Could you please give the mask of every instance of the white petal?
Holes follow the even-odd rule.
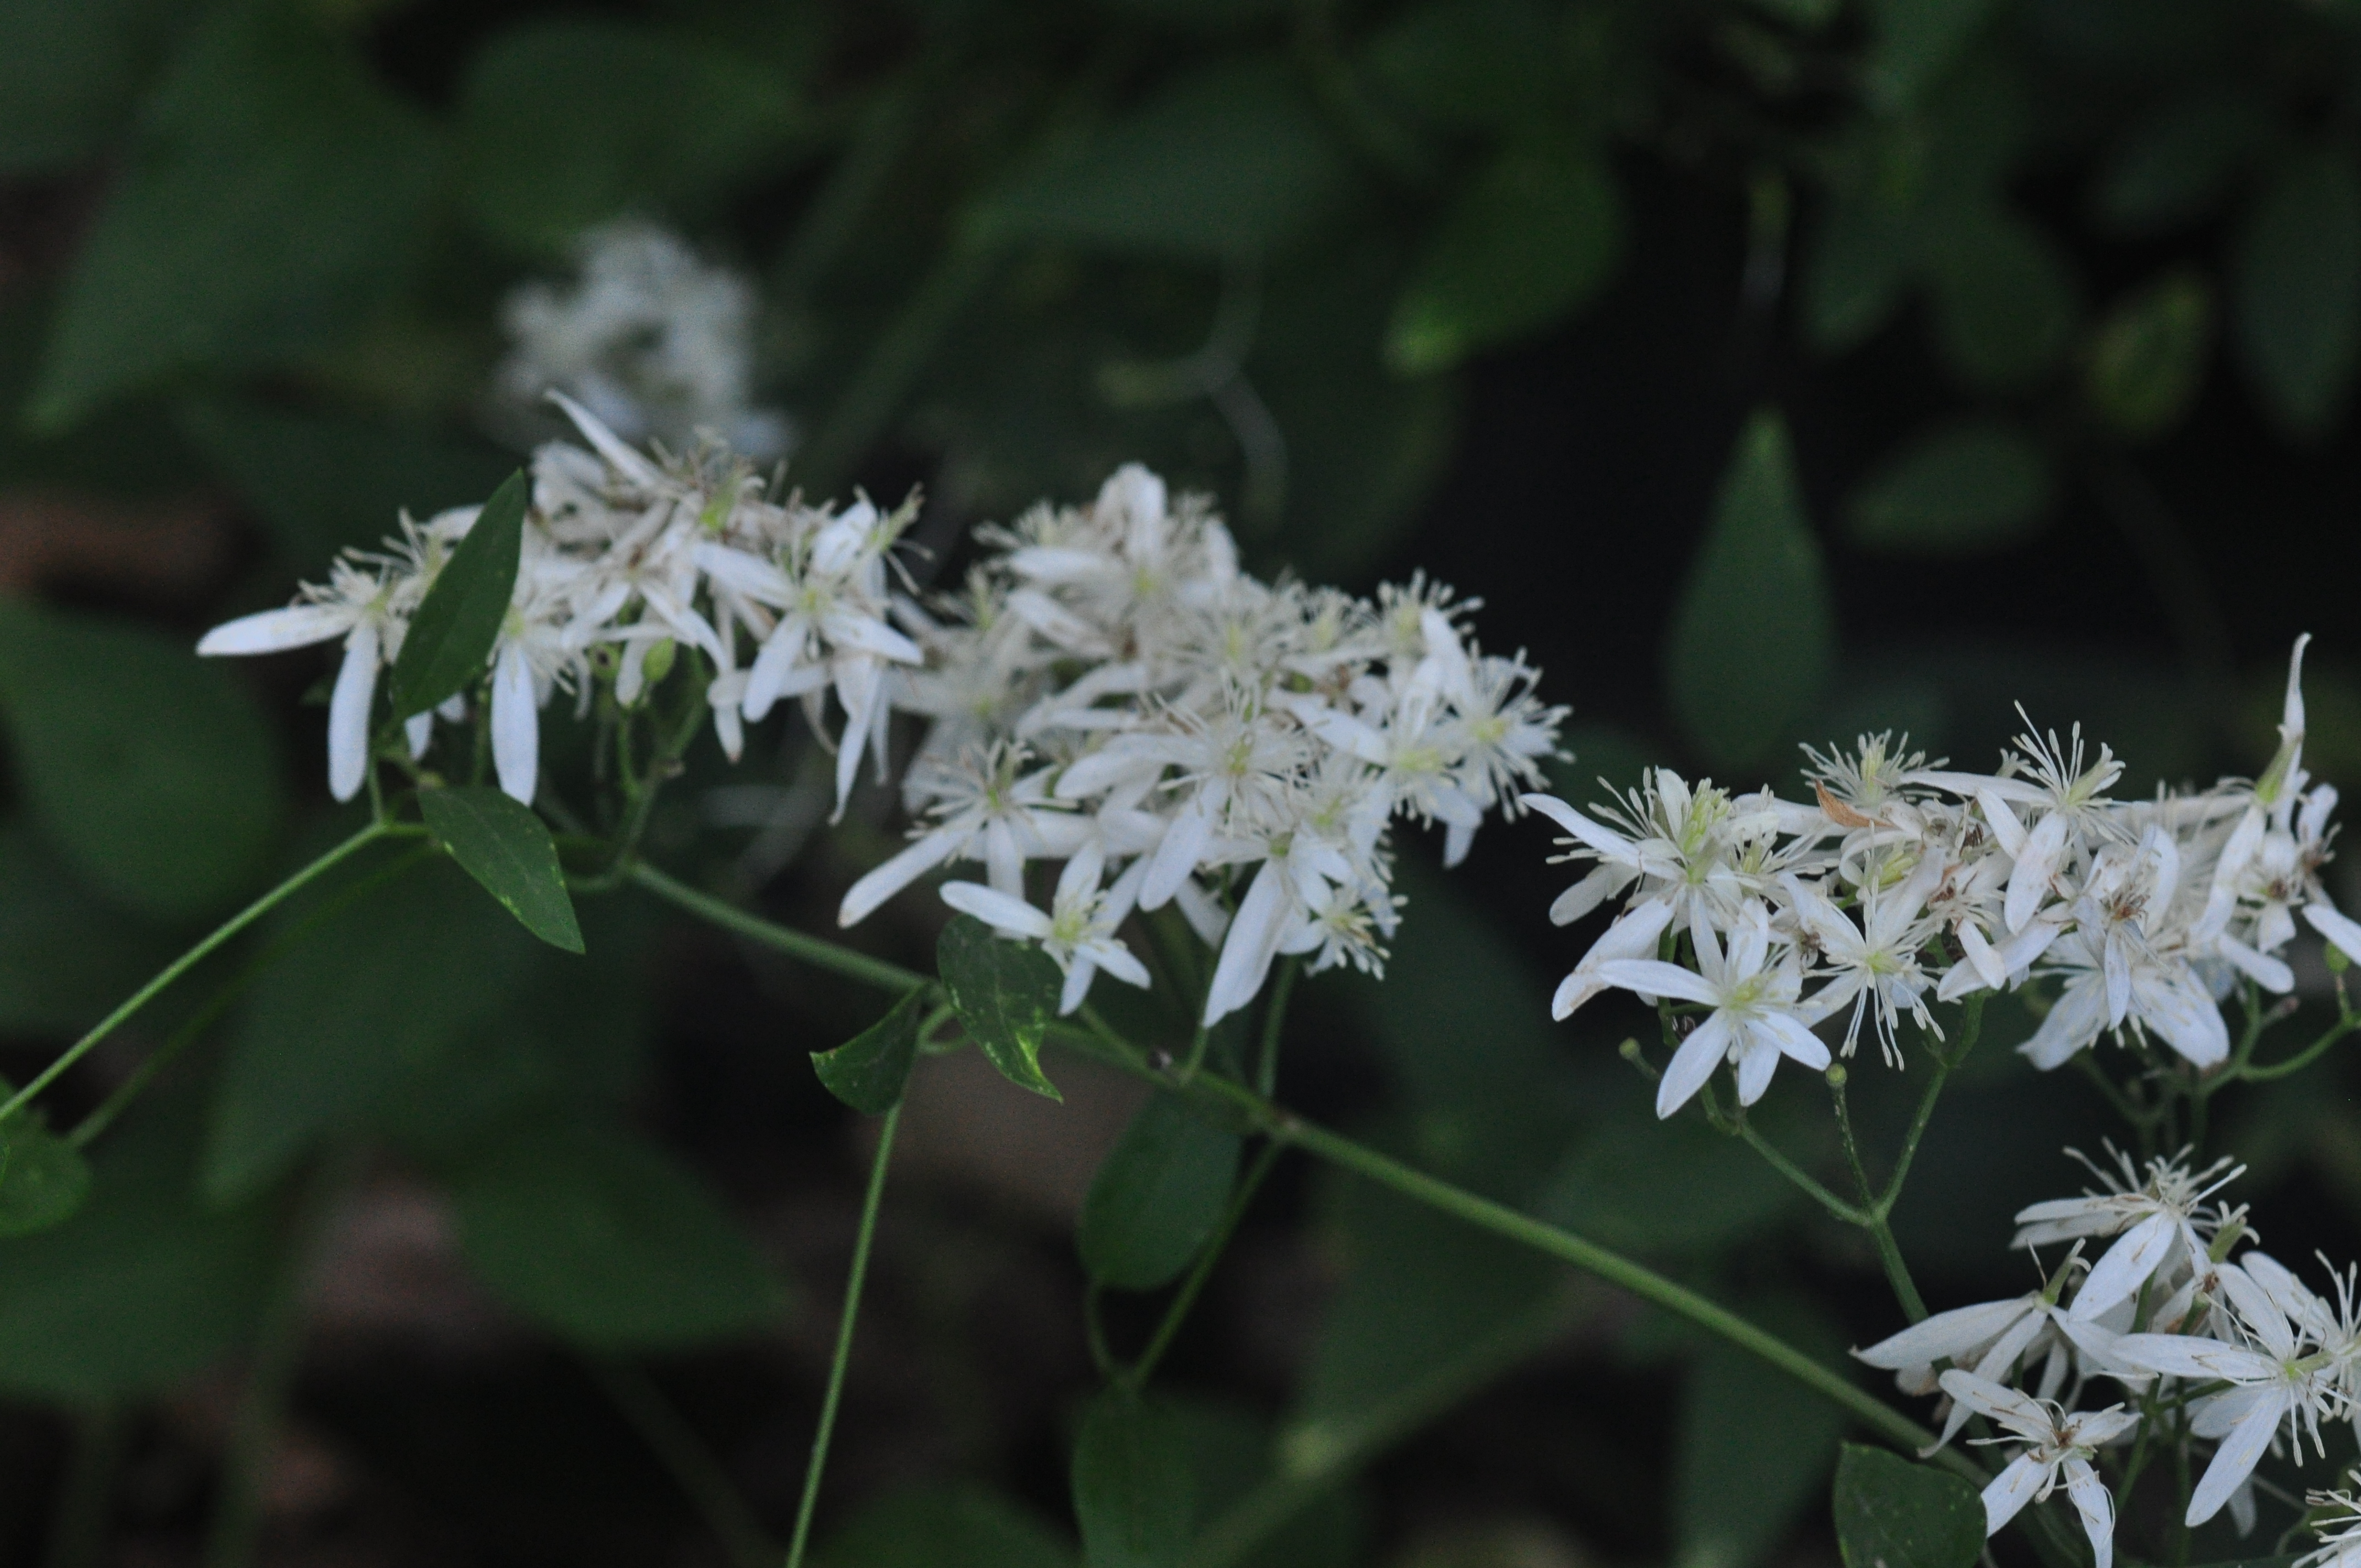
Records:
[[[1973,1350],[1991,1342],[2035,1308],[2023,1297],[1955,1309],[1933,1315],[1866,1349],[1852,1351],[1853,1357],[1880,1369],[1894,1370],[1933,1364],[1941,1359],[1961,1360]]]
[[[1651,996],[1674,997],[1708,1005],[1717,1002],[1719,993],[1703,977],[1680,966],[1656,959],[1624,959],[1609,960],[1597,966],[1598,976],[1609,984]]]
[[[411,757],[414,761],[423,757],[431,740],[434,714],[430,710],[420,712],[404,721],[405,739]]]
[[[369,735],[374,692],[379,663],[379,640],[376,622],[365,620],[353,627],[331,696],[328,729],[330,786],[333,797],[341,802],[352,799],[364,784],[368,764]]]
[[[537,786],[539,729],[533,679],[529,663],[521,646],[511,641],[500,651],[494,666],[489,714],[493,757],[500,790],[521,803],[530,805]]]
[[[2005,901],[2005,924],[2012,933],[2022,929],[2049,896],[2057,863],[2066,841],[2068,825],[2062,814],[2052,811],[2027,834],[2008,883]]]
[[[2323,901],[2315,900],[2304,905],[2302,912],[2305,918],[2321,935],[2356,962],[2361,962],[2361,926]]]
[[[2086,1460],[2075,1456],[2064,1462],[2068,1493],[2081,1519],[2094,1552],[2094,1568],[2111,1568],[2114,1512],[2111,1494]]]
[[[1997,1532],[2025,1507],[2048,1478],[2051,1466],[2038,1462],[2031,1452],[2020,1453],[1984,1488],[1981,1496],[1985,1510],[1988,1537]]]
[[[2092,1270],[2074,1299],[2070,1315],[2082,1321],[2092,1320],[2133,1294],[2169,1256],[2180,1234],[2174,1216],[2158,1212],[2145,1219],[2115,1241]]]
[[[961,834],[939,828],[922,837],[856,881],[844,895],[838,916],[840,927],[850,927],[891,897],[952,856],[961,842]]]
[[[944,903],[989,925],[1005,934],[1038,939],[1049,936],[1053,927],[1049,916],[1026,902],[979,883],[955,881],[944,883],[939,891]]]
[[[1241,902],[1225,938],[1207,995],[1202,1021],[1208,1028],[1224,1015],[1247,1004],[1260,989],[1284,933],[1290,900],[1287,879],[1278,861],[1266,860]]]
[[[1152,858],[1140,894],[1140,908],[1151,911],[1160,907],[1176,894],[1181,883],[1194,872],[1212,838],[1212,825],[1206,815],[1192,804],[1172,820]]]
[[[1724,1058],[1731,1027],[1725,1014],[1716,1013],[1700,1025],[1676,1050],[1659,1084],[1654,1106],[1659,1119],[1668,1118],[1697,1092]]]
[[[2203,1524],[2221,1509],[2235,1490],[2248,1479],[2267,1449],[2279,1419],[2286,1413],[2288,1396],[2282,1393],[2277,1398],[2263,1400],[2239,1420],[2222,1442],[2191,1497],[2184,1522],[2191,1527]]]
[[[355,628],[357,613],[348,605],[308,604],[252,614],[212,629],[201,640],[195,652],[203,656],[258,654],[310,645],[345,635]]]

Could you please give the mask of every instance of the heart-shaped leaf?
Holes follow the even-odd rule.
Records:
[[[1034,946],[996,938],[982,922],[962,915],[945,927],[938,945],[938,970],[966,1032],[1004,1075],[1021,1086],[1057,1101],[1063,1098],[1040,1069],[1038,1055],[1061,987],[1061,975],[1053,960]]]
[[[810,1053],[815,1069],[824,1086],[840,1101],[867,1115],[881,1115],[900,1102],[915,1061],[920,1027],[926,1014],[926,992],[914,991],[905,995],[883,1018],[848,1042],[829,1051]]]

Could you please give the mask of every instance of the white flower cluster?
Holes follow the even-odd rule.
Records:
[[[500,787],[522,802],[533,798],[539,776],[539,712],[562,690],[587,708],[598,674],[610,674],[617,700],[632,707],[686,646],[707,661],[707,697],[721,745],[733,759],[741,753],[744,721],[762,719],[782,696],[798,696],[820,734],[831,690],[843,715],[837,769],[840,806],[870,745],[883,769],[887,668],[922,660],[919,647],[894,629],[886,554],[911,513],[884,514],[864,499],[842,510],[773,495],[745,464],[711,446],[660,466],[624,444],[596,417],[561,394],[551,394],[578,425],[592,450],[556,442],[541,448],[532,463],[533,496],[511,608],[493,651],[488,717]],[[323,585],[303,587],[298,605],[247,616],[213,630],[199,643],[200,654],[254,654],[344,638],[345,656],[331,696],[328,742],[332,794],[349,800],[367,778],[379,674],[398,658],[411,619],[480,510],[470,506],[412,523],[381,553],[347,552]],[[412,753],[423,755],[435,714],[408,720]],[[439,710],[447,721],[466,716],[464,696]]]
[[[2100,1450],[2131,1441],[2144,1420],[2156,1423],[2149,1443],[2211,1442],[2214,1451],[2191,1494],[2184,1522],[2202,1525],[2227,1506],[2243,1534],[2254,1524],[2253,1471],[2281,1433],[2299,1464],[2305,1438],[2323,1456],[2322,1422],[2349,1417],[2361,1428],[2361,1308],[2354,1272],[2333,1277],[2334,1300],[2314,1292],[2276,1259],[2257,1249],[2227,1261],[2238,1243],[2253,1238],[2243,1212],[2210,1200],[2240,1172],[2224,1163],[2192,1171],[2187,1157],[2151,1159],[2144,1172],[2118,1153],[2113,1168],[2087,1161],[2103,1189],[2022,1211],[2015,1246],[2074,1245],[2042,1289],[1937,1314],[1855,1355],[1894,1374],[1905,1394],[1942,1393],[1951,1403],[1941,1440],[1948,1442],[1973,1414],[1996,1421],[2022,1449],[1983,1491],[1989,1533],[2063,1483],[2088,1532],[2099,1568],[2111,1563],[2114,1501],[2091,1462]],[[2142,1409],[2075,1409],[2092,1378],[2114,1382]],[[2096,1264],[2084,1266],[2083,1245],[2114,1237]]]
[[[500,318],[511,349],[494,373],[494,392],[509,410],[530,414],[552,389],[573,397],[629,442],[657,440],[684,450],[708,432],[751,459],[765,462],[785,455],[793,444],[794,429],[782,413],[752,405],[752,338],[757,311],[757,294],[747,279],[705,262],[678,236],[642,221],[620,220],[589,231],[576,245],[579,279],[570,287],[533,280],[516,287],[503,304]]]
[[[1588,815],[1547,795],[1526,799],[1571,834],[1569,858],[1598,862],[1552,909],[1563,925],[1622,894],[1625,906],[1557,990],[1557,1017],[1609,987],[1704,1008],[1659,1080],[1657,1113],[1667,1117],[1698,1091],[1725,1058],[1735,1064],[1739,1102],[1758,1101],[1783,1055],[1818,1069],[1831,1059],[1813,1027],[1850,1009],[1841,1050],[1850,1054],[1868,1018],[1889,1061],[1901,1062],[1895,1030],[1903,1014],[1939,1035],[1927,1003],[2042,980],[2060,988],[2036,1034],[2020,1047],[2041,1069],[2057,1068],[2104,1034],[2157,1038],[2201,1069],[2224,1061],[2231,1045],[2219,1003],[2244,980],[2278,993],[2294,983],[2280,952],[2296,934],[2295,912],[2347,954],[2361,959],[2361,927],[2330,904],[2318,876],[2328,857],[2335,790],[2306,785],[2301,639],[2291,660],[2277,755],[2259,778],[2129,802],[2109,797],[2122,767],[2103,745],[2089,759],[2078,729],[2069,742],[2026,733],[1993,773],[1948,772],[1875,736],[1850,753],[1813,754],[1814,804],[1731,793],[1658,769],[1623,801]]]
[[[1089,508],[1038,508],[1011,528],[983,533],[992,552],[959,593],[902,620],[927,654],[925,667],[900,673],[893,703],[934,719],[904,788],[909,808],[928,821],[906,850],[855,883],[839,915],[849,926],[936,865],[981,861],[986,880],[948,883],[943,897],[1011,937],[1039,940],[1065,971],[1064,1009],[1078,1007],[1098,970],[1139,985],[1149,976],[1115,933],[1132,912],[1174,904],[1217,956],[1202,1014],[1207,1026],[1251,1001],[1279,954],[1308,955],[1314,970],[1345,961],[1375,971],[1396,920],[1388,831],[1399,816],[1445,826],[1447,862],[1463,857],[1482,818],[1539,778],[1564,714],[1533,696],[1536,672],[1520,659],[1483,655],[1466,633],[1470,605],[1422,580],[1381,589],[1375,602],[1290,582],[1266,584],[1240,571],[1230,533],[1197,498],[1171,499],[1157,477],[1132,466],[1113,476]],[[1047,912],[1026,902],[1023,869],[1033,859],[1065,861]]]
[[[1038,507],[1011,529],[982,531],[990,553],[960,593],[925,604],[894,589],[888,555],[910,511],[884,515],[864,499],[842,510],[773,495],[747,467],[714,447],[659,466],[627,445],[589,411],[555,393],[590,444],[541,449],[511,609],[493,651],[487,720],[500,787],[528,803],[538,786],[539,711],[565,691],[585,708],[603,677],[628,708],[688,649],[706,669],[706,697],[724,751],[738,756],[744,727],[795,696],[824,740],[833,694],[839,812],[866,753],[883,776],[895,710],[929,720],[904,793],[921,826],[911,844],[850,889],[839,916],[849,926],[937,866],[980,861],[985,881],[950,883],[944,898],[1012,938],[1039,941],[1065,973],[1064,1007],[1078,1007],[1098,970],[1143,986],[1149,973],[1115,933],[1132,912],[1175,903],[1218,956],[1203,1008],[1208,1025],[1250,1001],[1281,953],[1376,970],[1396,919],[1388,832],[1399,816],[1445,826],[1447,861],[1463,857],[1480,821],[1539,779],[1563,715],[1532,694],[1537,673],[1521,660],[1484,655],[1466,635],[1470,605],[1420,579],[1369,600],[1243,574],[1228,531],[1197,499],[1170,502],[1162,481],[1136,465],[1118,471],[1087,509]],[[331,791],[350,799],[368,773],[376,687],[443,564],[477,520],[472,507],[412,524],[381,554],[350,553],[294,607],[250,615],[208,632],[200,653],[245,655],[344,639],[328,723]],[[1064,861],[1047,913],[1025,902],[1030,861]],[[408,720],[412,754],[423,755],[436,715]]]

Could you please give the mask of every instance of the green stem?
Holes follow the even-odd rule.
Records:
[[[642,861],[632,861],[627,872],[630,881],[690,913],[756,942],[846,977],[900,993],[929,987],[936,982],[919,973],[749,914],[720,899],[691,888]]]
[[[113,1403],[101,1401],[76,1412],[72,1443],[43,1559],[44,1568],[95,1568],[104,1552],[120,1468],[130,1431],[123,1410]]]
[[[2309,1046],[2292,1057],[2277,1063],[2260,1065],[2247,1064],[2238,1069],[2237,1076],[2247,1081],[2269,1081],[2291,1075],[2309,1066],[2361,1025],[2361,1015],[2346,1014]]]
[[[348,885],[304,916],[214,992],[67,1135],[76,1148],[84,1147],[102,1134],[184,1049],[200,1038],[267,969],[326,920],[436,851],[430,846],[422,845]]]
[[[720,1462],[641,1367],[623,1360],[586,1356],[588,1368],[609,1398],[687,1497],[736,1568],[769,1568],[779,1560],[780,1551],[730,1480]]]
[[[392,824],[374,821],[248,905],[159,972],[0,1106],[0,1123],[16,1114],[103,1040],[183,974],[296,891],[372,841],[401,831]]]
[[[1114,1045],[1085,1025],[1055,1025],[1054,1036],[1164,1090],[1219,1102],[1277,1141],[1290,1144],[1477,1227],[1582,1268],[1757,1356],[1845,1409],[1878,1435],[1908,1451],[1932,1446],[1936,1435],[1810,1357],[1687,1288],[1597,1244],[1449,1184],[1293,1114],[1239,1084],[1205,1073],[1184,1084],[1156,1069],[1136,1047]],[[658,876],[654,890],[731,929],[880,987],[904,992],[928,983],[924,977],[743,913]],[[1971,1460],[1947,1447],[1938,1461],[1981,1484],[1990,1477]],[[655,874],[635,866],[635,879]]]
[[[1187,1318],[1235,1229],[1283,1147],[1275,1141],[1266,1141],[1240,1183],[1214,1230],[1201,1249],[1193,1266],[1174,1296],[1158,1327],[1136,1365],[1119,1379],[1125,1387],[1136,1392],[1145,1387]]]
[[[290,1226],[287,1245],[258,1328],[247,1383],[234,1416],[214,1510],[203,1559],[203,1568],[247,1568],[254,1559],[260,1536],[262,1488],[282,1431],[288,1401],[301,1360],[311,1275],[318,1245],[339,1198],[358,1168],[357,1148],[331,1152],[316,1166]]]
[[[884,1115],[861,1215],[830,1370],[786,1561],[786,1568],[799,1568],[805,1553],[850,1358],[856,1321],[901,1108],[898,1103]]]
[[[1829,1069],[1829,1081],[1840,1140],[1860,1196],[1855,1223],[1870,1234],[1888,1282],[1909,1321],[1916,1323],[1928,1315],[1894,1238],[1883,1209],[1880,1207],[1860,1153],[1849,1110],[1846,1079],[1834,1068]]]

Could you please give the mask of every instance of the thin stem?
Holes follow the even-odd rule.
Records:
[[[1270,999],[1267,1003],[1256,1076],[1257,1091],[1268,1099],[1275,1093],[1279,1048],[1285,1018],[1300,966],[1299,959],[1290,956],[1280,964]]]
[[[901,1108],[898,1102],[884,1118],[860,1221],[829,1378],[786,1561],[786,1568],[799,1568],[806,1550],[851,1354],[856,1321]]]
[[[716,1455],[639,1365],[620,1359],[589,1356],[585,1361],[592,1376],[694,1507],[736,1568],[769,1568],[779,1560],[780,1549],[745,1501]]]
[[[234,1417],[214,1511],[203,1560],[204,1568],[246,1568],[253,1562],[260,1536],[262,1487],[283,1428],[289,1397],[300,1365],[312,1270],[318,1245],[337,1201],[358,1166],[357,1149],[332,1151],[316,1167],[289,1230],[287,1246],[259,1323],[246,1385]]]
[[[1839,1223],[1858,1226],[1865,1223],[1866,1215],[1861,1209],[1843,1200],[1804,1170],[1753,1127],[1742,1109],[1728,1116],[1721,1112],[1712,1085],[1707,1084],[1701,1093],[1701,1102],[1710,1123],[1719,1129],[1740,1137],[1781,1175],[1820,1205]]]
[[[309,913],[215,992],[68,1135],[68,1141],[80,1149],[97,1138],[182,1051],[200,1038],[267,969],[326,920],[435,852],[432,846],[421,845],[345,888]]]
[[[400,832],[394,825],[375,820],[246,906],[154,977],[0,1106],[0,1123],[16,1114],[103,1040],[183,974],[296,891],[373,840]]]
[[[629,881],[704,919],[750,939],[845,977],[900,993],[930,987],[936,982],[920,973],[749,914],[724,901],[687,886],[643,861],[633,861],[628,871]]]
[[[2361,1025],[2361,1016],[2347,1013],[2310,1045],[2294,1056],[2279,1062],[2261,1065],[2247,1064],[2238,1070],[2238,1076],[2247,1081],[2270,1081],[2302,1070]]]
[[[44,1568],[93,1568],[101,1561],[112,1516],[114,1499],[129,1431],[124,1410],[113,1402],[100,1401],[76,1411],[72,1443],[43,1559]]]
[[[1145,1387],[1182,1326],[1247,1208],[1283,1149],[1277,1141],[1266,1141],[1236,1188],[1217,1226],[1201,1248],[1193,1266],[1173,1297],[1161,1321],[1137,1364],[1119,1378],[1124,1386],[1135,1391]]]
[[[1601,1245],[1438,1179],[1290,1113],[1243,1086],[1207,1073],[1184,1085],[1153,1066],[1137,1047],[1112,1044],[1088,1026],[1052,1025],[1053,1036],[1169,1091],[1220,1102],[1275,1140],[1299,1147],[1454,1217],[1594,1274],[1760,1357],[1843,1409],[1887,1441],[1911,1451],[1932,1445],[1936,1435],[1835,1372],[1693,1290]],[[920,976],[809,936],[787,930],[660,878],[654,891],[741,934],[884,988],[903,992],[928,983]],[[1948,1447],[1938,1460],[1980,1484],[1990,1477],[1971,1460]]]
[[[1885,1212],[1880,1207],[1860,1154],[1849,1110],[1845,1079],[1835,1067],[1830,1069],[1828,1079],[1844,1150],[1860,1194],[1857,1223],[1871,1235],[1888,1282],[1909,1321],[1923,1321],[1927,1313],[1892,1232]]]

